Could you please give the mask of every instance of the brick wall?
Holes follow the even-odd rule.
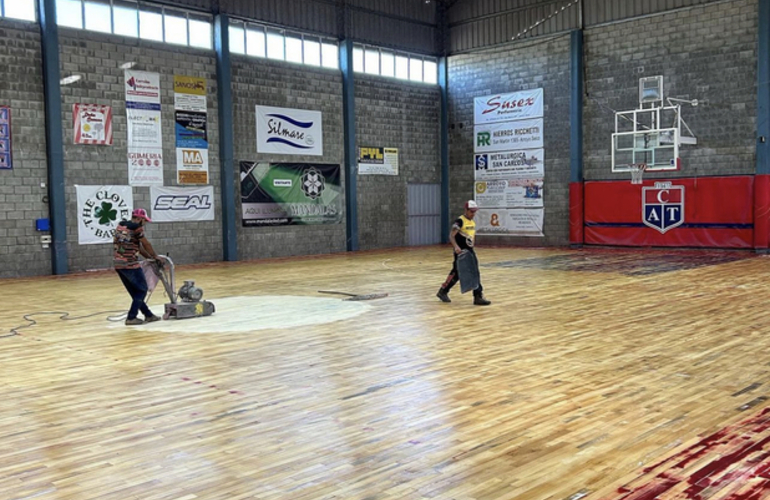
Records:
[[[358,146],[389,147],[399,148],[399,176],[367,175],[358,175],[358,210],[360,249],[370,249],[403,246],[407,244],[407,183],[440,183],[440,139],[439,135],[440,93],[438,86],[393,81],[385,78],[356,74],[356,130]]]
[[[342,104],[342,78],[338,71],[235,55],[232,70],[233,87],[236,173],[240,161],[329,163],[344,165]],[[337,225],[296,225],[272,227],[242,227],[240,194],[236,198],[236,218],[239,258],[243,260],[281,256],[321,254],[344,251],[346,247],[345,221]],[[272,106],[320,111],[323,115],[323,156],[314,156],[261,154],[256,152],[256,105]],[[239,183],[236,179],[236,186],[239,191]]]
[[[135,70],[155,72],[161,74],[161,94],[164,167],[164,186],[176,186],[176,162],[173,79],[175,75],[206,77],[208,89],[209,181],[214,187],[216,220],[207,222],[153,223],[148,225],[147,236],[157,252],[170,255],[176,263],[216,261],[222,259],[222,240],[217,100],[216,95],[216,65],[213,52],[64,28],[60,30],[60,53],[62,77],[80,73],[84,78],[74,84],[62,87],[62,99],[68,251],[70,271],[107,268],[112,266],[112,245],[78,245],[76,185],[128,185],[127,137],[124,84],[124,71],[118,67],[127,62],[136,62]],[[113,113],[114,146],[73,145],[73,107],[75,103],[111,105]],[[134,207],[145,207],[150,212],[150,187],[133,187]]]
[[[544,88],[544,140],[545,162],[544,195],[544,237],[479,237],[480,245],[559,245],[568,243],[569,130],[570,80],[569,35],[562,35],[556,38],[519,42],[500,48],[449,57],[449,82],[450,210],[452,219],[461,214],[464,201],[473,198],[474,164],[473,128],[474,124],[474,97],[538,88]]]
[[[667,177],[685,177],[709,175],[754,174],[755,168],[757,24],[758,20],[757,2],[750,0],[737,0],[707,4],[682,10],[589,29],[585,33],[585,65],[584,146],[585,176],[587,180],[610,179],[630,179],[630,174],[611,174],[611,135],[614,131],[614,110],[631,110],[638,107],[639,77],[664,75],[664,96],[686,99],[699,99],[697,108],[683,103],[682,115],[698,140],[697,146],[683,145],[680,149],[682,171],[657,174]],[[656,174],[647,173],[644,177],[655,178]]]
[[[47,274],[51,273],[51,252],[40,245],[40,234],[35,229],[35,219],[48,218],[47,188],[41,186],[41,182],[47,184],[47,173],[42,58],[38,24],[0,20],[0,59],[2,66],[0,73],[0,105],[12,106],[12,138],[13,170],[0,170],[0,278]]]

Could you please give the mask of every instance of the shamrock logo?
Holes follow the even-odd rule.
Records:
[[[110,225],[110,223],[116,220],[117,216],[117,211],[113,207],[112,203],[104,201],[100,207],[95,207],[94,214],[98,219],[99,224],[104,225]]]

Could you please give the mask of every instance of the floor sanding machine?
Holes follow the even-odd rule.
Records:
[[[164,320],[171,319],[182,319],[206,316],[212,315],[215,311],[215,305],[208,301],[202,300],[203,290],[195,285],[194,281],[188,279],[176,292],[175,277],[175,265],[169,256],[159,256],[160,261],[150,260],[143,260],[142,265],[149,290],[153,291],[159,281],[163,284],[165,291],[171,302],[165,304]]]

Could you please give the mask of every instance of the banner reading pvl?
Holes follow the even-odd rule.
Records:
[[[174,79],[175,101],[175,126],[177,166],[177,181],[179,185],[190,184],[209,184],[209,171],[207,125],[207,102],[206,79],[194,77],[176,75]]]
[[[399,175],[399,157],[397,148],[371,147],[360,147],[358,155],[358,173],[362,175]]]
[[[243,226],[264,226],[298,224],[341,224],[343,217],[343,190],[341,184],[340,166],[336,164],[320,164],[286,163],[273,164],[250,162],[241,162],[240,167],[242,210]]]

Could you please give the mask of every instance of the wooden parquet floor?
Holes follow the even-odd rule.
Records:
[[[453,303],[443,304],[434,296],[452,264],[450,249],[434,247],[320,257],[180,267],[176,282],[193,278],[218,309],[215,316],[132,327],[105,320],[107,313],[77,320],[60,320],[57,315],[34,315],[35,324],[10,335],[11,328],[26,324],[22,315],[42,311],[67,311],[73,318],[128,307],[128,296],[113,272],[0,282],[4,300],[0,320],[0,432],[0,500],[334,500],[653,500],[758,500],[770,498],[770,324],[766,259],[749,253],[485,248],[478,250],[489,307],[473,306],[471,294],[450,293]],[[356,303],[316,293],[320,290],[390,294],[387,298]],[[159,289],[149,303],[160,314],[165,300]]]

